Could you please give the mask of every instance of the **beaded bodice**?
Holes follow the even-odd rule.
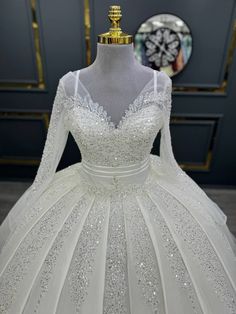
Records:
[[[66,144],[69,132],[72,134],[80,150],[82,157],[82,161],[96,167],[128,167],[133,165],[142,164],[148,159],[156,136],[161,130],[160,155],[162,170],[167,174],[183,174],[175,160],[172,150],[169,128],[169,120],[171,108],[171,97],[172,81],[165,73],[154,70],[152,78],[146,84],[134,100],[125,111],[117,126],[112,120],[103,106],[93,100],[90,94],[79,78],[79,74],[80,70],[73,72],[69,72],[60,79],[55,97],[46,141],[40,165],[34,181],[30,189],[35,196],[40,195],[52,180]]]
[[[65,127],[70,130],[80,149],[83,159],[95,165],[110,166],[122,166],[140,162],[146,158],[150,153],[155,138],[163,123],[163,112],[168,103],[169,95],[169,91],[165,90],[157,91],[157,71],[153,71],[154,77],[145,86],[141,92],[128,107],[117,126],[111,120],[103,106],[93,101],[87,91],[83,97],[75,91],[75,95],[68,98],[65,104],[65,117],[64,119]],[[78,79],[78,75],[79,71],[77,71],[77,84],[81,84]]]

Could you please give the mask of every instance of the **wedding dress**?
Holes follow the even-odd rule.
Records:
[[[236,314],[236,246],[234,237],[227,227],[225,214],[178,165],[173,155],[169,128],[171,105],[171,80],[165,73],[153,70],[153,76],[125,112],[117,126],[101,104],[96,103],[80,80],[78,71],[66,73],[59,81],[43,155],[35,180],[13,207],[0,228],[1,247],[0,264],[0,313],[97,314],[193,314]],[[65,146],[70,131],[81,151],[82,161],[60,171],[55,172]],[[150,153],[155,137],[161,131],[160,156]]]

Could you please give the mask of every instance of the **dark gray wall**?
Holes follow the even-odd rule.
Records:
[[[234,49],[230,61],[228,57],[232,41],[235,18],[235,0],[224,2],[218,0],[148,1],[135,2],[121,1],[115,2],[122,7],[123,18],[121,24],[124,31],[134,35],[141,23],[151,16],[160,13],[169,13],[177,15],[187,22],[192,32],[193,40],[193,53],[189,63],[182,73],[173,78],[174,90],[171,129],[174,152],[178,161],[198,183],[236,185],[236,136],[235,127],[236,111],[235,107],[236,91],[234,84],[236,80],[236,58]],[[69,70],[86,67],[86,55],[83,1],[72,0],[64,1],[54,1],[38,0],[34,16],[30,1],[21,2],[2,0],[0,11],[0,35],[1,39],[0,60],[0,170],[1,178],[33,178],[41,155],[47,131],[47,115],[50,111],[58,79]],[[107,15],[109,6],[115,3],[108,1],[90,1],[92,62],[96,55],[97,34],[107,31],[109,27]],[[60,164],[59,169],[80,160],[80,153],[71,136]],[[46,89],[42,89],[42,76],[38,76],[37,49],[35,42],[35,34],[31,26],[32,20],[38,22],[40,41],[40,53],[43,69],[43,83]],[[159,138],[157,137],[152,153],[159,153]],[[227,87],[221,91],[222,82],[226,79]],[[185,88],[183,92],[179,91],[181,87]],[[196,91],[189,91],[192,86]],[[231,62],[228,67],[227,60]]]

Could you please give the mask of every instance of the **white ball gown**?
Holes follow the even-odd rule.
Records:
[[[80,79],[78,71],[66,73],[59,81],[42,159],[34,182],[14,205],[0,228],[0,313],[25,314],[41,313],[45,314],[152,314],[236,314],[236,239],[227,227],[225,214],[178,165],[173,155],[169,128],[171,105],[171,80],[165,73],[154,70],[152,78],[129,106],[118,125],[112,122],[103,106],[95,102]],[[70,131],[81,151],[82,161],[57,172],[55,172],[65,146]],[[159,130],[161,134],[160,156],[149,153]]]

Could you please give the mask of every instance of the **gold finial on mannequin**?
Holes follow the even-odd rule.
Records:
[[[133,42],[133,38],[132,35],[129,35],[125,33],[123,33],[120,27],[120,21],[122,16],[121,11],[121,7],[117,5],[113,5],[109,7],[109,12],[108,16],[111,22],[111,26],[109,30],[109,32],[98,35],[98,42],[102,44],[129,44]]]

